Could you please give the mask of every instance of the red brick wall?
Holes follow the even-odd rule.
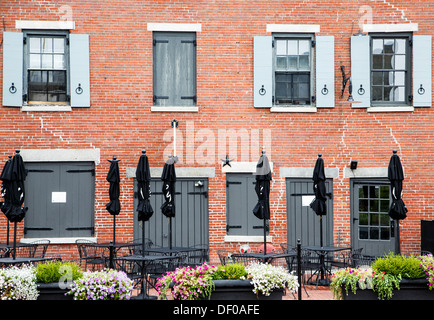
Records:
[[[350,69],[350,36],[358,31],[358,22],[387,23],[418,23],[419,29],[415,34],[433,34],[432,16],[434,4],[433,0],[405,1],[400,0],[368,1],[339,0],[309,1],[130,1],[14,1],[3,0],[0,4],[0,16],[4,16],[4,31],[15,31],[15,20],[74,20],[76,28],[70,32],[90,34],[91,108],[74,108],[72,112],[21,112],[19,108],[0,107],[0,162],[16,149],[59,148],[100,148],[101,160],[96,166],[95,216],[96,234],[99,241],[110,241],[112,218],[105,209],[108,198],[108,184],[105,178],[110,163],[105,160],[115,155],[121,159],[121,190],[122,210],[117,219],[117,240],[122,241],[132,240],[133,213],[132,178],[126,178],[125,167],[136,167],[141,149],[146,149],[152,166],[163,166],[169,142],[162,139],[173,117],[179,121],[179,131],[186,137],[186,122],[194,123],[195,132],[209,128],[217,137],[218,129],[254,129],[269,128],[272,133],[272,149],[267,152],[275,167],[272,185],[270,231],[276,245],[286,241],[286,205],[285,180],[279,177],[279,167],[313,167],[318,153],[322,153],[326,167],[339,168],[339,177],[334,180],[334,228],[341,231],[346,240],[350,239],[350,206],[349,179],[342,176],[351,159],[357,159],[359,167],[387,167],[393,149],[397,149],[406,172],[404,200],[409,210],[408,218],[401,223],[402,252],[417,251],[420,245],[420,220],[434,220],[434,198],[431,185],[434,175],[430,161],[433,157],[433,108],[416,108],[414,112],[394,113],[367,113],[365,109],[352,109],[346,98],[340,98],[341,79],[340,64]],[[253,109],[253,36],[267,35],[266,24],[305,24],[320,24],[321,32],[317,35],[333,35],[335,39],[335,109],[320,109],[315,113],[272,113],[267,109]],[[152,32],[147,30],[147,22],[200,23],[203,31],[197,33],[197,113],[158,113],[149,111],[152,105]],[[214,258],[216,248],[224,246],[238,248],[239,244],[225,244],[225,174],[221,172],[221,154],[214,154],[215,178],[209,178],[209,201],[210,245]],[[52,247],[63,254],[76,253],[74,245]],[[6,220],[3,215],[0,219],[0,242],[5,240]],[[261,151],[257,147],[248,161],[257,161]],[[178,166],[211,166],[203,163],[187,164],[182,162]],[[242,150],[232,157],[239,161]],[[0,74],[3,66],[0,58]]]

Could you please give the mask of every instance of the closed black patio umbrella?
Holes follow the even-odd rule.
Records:
[[[138,200],[139,200],[137,209],[138,215],[138,220],[142,222],[142,254],[145,255],[145,221],[147,221],[152,217],[153,213],[153,209],[150,203],[150,182],[151,178],[148,158],[144,149],[138,163],[136,171],[136,178],[138,185]]]
[[[399,224],[399,220],[405,219],[408,211],[402,199],[402,195],[404,175],[403,168],[399,157],[396,150],[393,150],[393,154],[390,160],[388,168],[388,178],[390,182],[391,186],[392,197],[392,201],[391,205],[389,209],[389,215],[392,219],[396,220],[397,227],[396,248],[398,255],[400,252],[400,241]]]
[[[267,224],[266,221],[270,219],[270,209],[269,202],[270,186],[270,182],[272,179],[271,171],[268,158],[265,154],[265,151],[262,151],[262,154],[257,164],[256,169],[256,180],[255,191],[258,197],[258,202],[253,210],[254,215],[258,218],[263,220],[264,248],[264,255],[266,255],[266,228]]]
[[[313,175],[313,179],[314,183],[313,187],[315,196],[314,200],[311,202],[310,206],[316,214],[320,216],[320,244],[323,248],[323,235],[322,220],[322,216],[327,214],[326,197],[326,190],[325,181],[326,181],[324,165],[324,161],[322,158],[321,154],[319,154],[314,168]]]
[[[110,167],[106,179],[110,183],[109,192],[110,202],[106,204],[106,208],[109,213],[113,216],[113,245],[115,242],[115,238],[116,234],[115,230],[116,226],[116,220],[115,222],[116,215],[119,215],[121,208],[119,197],[120,197],[120,180],[119,167],[118,162],[121,161],[114,156],[113,155],[113,159],[109,159]]]
[[[8,192],[8,181],[6,178],[6,172],[8,172],[8,167],[11,163],[11,159],[12,157],[10,154],[4,166],[0,175],[0,180],[2,180],[2,184],[0,188],[0,193],[4,200],[0,202],[0,210],[5,214],[7,213],[11,205],[10,194],[10,192]],[[7,221],[7,245],[9,245],[9,218]]]
[[[2,174],[2,180],[6,182],[5,191],[6,197],[10,203],[2,206],[5,210],[4,212],[9,222],[14,222],[14,240],[13,259],[15,259],[16,245],[16,235],[17,223],[23,220],[28,209],[27,207],[23,207],[25,196],[24,182],[27,175],[27,171],[25,168],[23,160],[20,154],[20,150],[16,150],[16,153]]]
[[[162,190],[164,198],[164,202],[161,207],[162,212],[169,220],[169,246],[172,250],[172,223],[171,219],[175,216],[175,188],[176,180],[175,163],[178,157],[170,156],[169,157],[164,166],[161,178],[163,182]]]

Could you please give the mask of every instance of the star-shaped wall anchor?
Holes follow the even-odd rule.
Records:
[[[231,168],[230,161],[233,161],[233,159],[229,159],[229,157],[227,154],[225,159],[220,159],[224,162],[223,167],[227,165],[229,165]]]

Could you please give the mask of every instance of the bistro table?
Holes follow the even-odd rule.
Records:
[[[132,248],[136,246],[141,245],[141,243],[133,243],[129,242],[125,243],[121,242],[117,243],[114,243],[111,241],[107,243],[98,243],[90,244],[95,247],[107,248],[109,251],[109,268],[115,268],[114,262],[116,257],[117,257],[117,254],[121,248],[126,248],[124,247]]]
[[[8,243],[0,243],[0,257],[9,257],[10,253],[13,249],[14,247],[14,243],[12,242]],[[24,243],[19,242],[15,243],[15,245],[16,248],[29,247],[34,246],[34,244]]]
[[[129,256],[118,258],[128,262],[134,262],[140,269],[142,280],[142,284],[141,293],[136,297],[131,298],[134,299],[155,299],[158,297],[152,296],[147,295],[147,285],[146,285],[148,273],[148,267],[158,261],[169,260],[174,259],[178,259],[179,257],[175,255],[133,255]]]
[[[231,257],[234,258],[234,261],[240,260],[244,258],[251,258],[256,259],[260,262],[267,263],[271,263],[276,259],[280,259],[284,258],[286,261],[287,266],[288,270],[290,269],[293,261],[296,258],[297,254],[296,252],[280,253],[282,252],[272,253],[274,252],[263,254],[265,253],[248,253],[236,254],[232,254]]]
[[[191,262],[198,262],[201,264],[204,261],[193,261],[194,259],[194,254],[203,250],[203,248],[187,247],[151,247],[145,249],[145,254],[158,254],[171,256],[175,255],[181,255],[183,258],[182,263],[188,264]],[[189,258],[192,258],[190,262],[190,259]]]
[[[330,253],[347,250],[351,250],[351,247],[327,246],[303,246],[302,249],[314,252],[319,256],[320,262],[316,271],[311,275],[310,280],[316,273],[317,275],[316,285],[329,285],[330,281],[324,277],[327,272],[330,276],[332,271],[328,269],[325,263],[325,256]]]
[[[53,258],[48,257],[46,258],[25,257],[16,257],[15,259],[11,257],[6,257],[8,258],[0,258],[0,267],[17,266],[18,266],[26,264],[34,264],[37,262],[52,260]]]

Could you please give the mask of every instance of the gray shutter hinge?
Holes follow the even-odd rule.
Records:
[[[274,48],[274,40],[272,40],[272,48]]]
[[[314,47],[316,46],[316,41],[314,40],[311,41],[311,46]]]
[[[411,103],[413,100],[413,95],[409,95],[408,98],[408,99]]]
[[[66,45],[69,45],[70,44],[69,39],[67,36],[66,41]]]
[[[409,39],[409,46],[412,47],[413,45],[413,40],[411,39]]]
[[[26,44],[27,38],[28,37],[23,37],[23,44]]]
[[[311,99],[313,104],[316,100],[316,96],[312,96]]]
[[[26,102],[27,102],[28,98],[27,94],[23,94],[23,101]]]

